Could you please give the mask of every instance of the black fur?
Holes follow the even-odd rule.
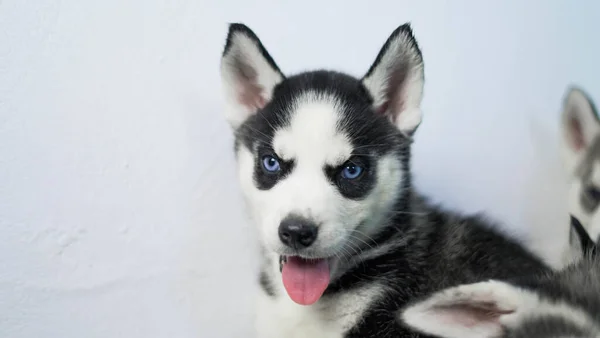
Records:
[[[508,328],[504,337],[524,338],[535,337],[597,337],[600,333],[600,278],[600,257],[598,253],[600,249],[600,245],[593,242],[576,217],[571,216],[571,227],[581,243],[581,258],[574,263],[560,271],[542,275],[533,275],[510,282],[513,284],[535,293],[541,298],[556,304],[565,304],[585,313],[593,323],[594,327],[580,327],[568,319],[554,316],[539,316],[537,321],[531,319],[514,328]]]
[[[346,337],[370,337],[375,332],[380,333],[379,337],[407,337],[415,335],[395,320],[394,314],[414,299],[451,286],[497,278],[516,278],[532,273],[541,274],[550,270],[546,266],[517,243],[506,238],[491,228],[488,222],[479,217],[462,217],[448,213],[425,203],[421,198],[413,197],[408,210],[426,214],[422,216],[398,215],[398,221],[393,225],[395,235],[385,241],[405,242],[405,245],[383,255],[363,262],[333,284],[327,292],[331,294],[377,280],[387,284],[388,291],[383,301],[373,306],[360,324],[349,332]]]
[[[534,275],[512,281],[517,285],[536,292],[556,302],[561,301],[583,308],[587,311],[598,315],[598,324],[600,324],[600,255],[599,257],[600,244],[592,242],[587,233],[581,226],[581,224],[575,217],[571,216],[571,227],[575,229],[575,233],[579,237],[581,244],[581,258],[561,271],[540,276]]]
[[[563,318],[555,316],[547,316],[549,317],[534,318],[528,318],[516,328],[507,328],[502,338],[529,338],[536,337],[553,338],[576,337],[594,337],[594,333],[592,331],[582,328]]]
[[[277,157],[270,145],[261,144],[257,144],[257,149],[256,154],[257,158],[255,162],[254,175],[254,180],[258,189],[265,190],[271,189],[279,181],[289,175],[294,168],[295,162],[291,160],[286,161]],[[272,156],[278,159],[280,166],[280,170],[274,173],[268,172],[263,168],[263,158],[266,156]]]
[[[269,296],[273,297],[277,294],[275,294],[275,289],[272,283],[272,281],[268,274],[264,271],[261,271],[259,275],[259,283],[263,291],[269,295]]]

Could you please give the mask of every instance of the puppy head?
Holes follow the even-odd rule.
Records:
[[[240,182],[251,215],[259,230],[262,243],[266,249],[280,255],[319,259],[350,255],[371,236],[394,206],[408,180],[408,161],[410,137],[421,121],[420,106],[423,88],[423,64],[421,54],[409,25],[400,26],[390,36],[365,75],[361,79],[335,72],[317,70],[286,77],[253,31],[241,24],[231,24],[221,63],[221,72],[227,103],[226,117],[236,136],[236,152]]]

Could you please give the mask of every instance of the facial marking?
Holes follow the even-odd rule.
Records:
[[[380,144],[380,140],[369,141],[370,135],[362,134],[360,127],[350,134],[346,128],[348,119],[357,119],[355,115],[349,115],[347,103],[332,95],[305,92],[290,102],[285,121],[274,128],[270,144],[266,144],[264,139],[258,142],[242,144],[238,150],[239,175],[253,221],[258,226],[262,243],[269,249],[280,254],[289,254],[278,233],[282,220],[292,214],[308,219],[318,225],[318,237],[312,245],[302,251],[307,257],[328,257],[339,254],[343,247],[364,243],[372,233],[396,201],[399,187],[403,179],[401,160],[394,152],[376,154],[366,150],[371,143]],[[277,156],[281,174],[266,178],[268,174],[263,167],[264,156],[270,154]],[[360,165],[363,171],[360,177],[342,182],[344,169],[348,163]],[[355,147],[360,147],[359,155],[364,158],[356,158]],[[267,161],[270,170],[276,167],[273,161]],[[358,244],[346,243],[355,240]],[[271,123],[264,126],[272,127]]]
[[[319,165],[323,167],[327,165],[340,165],[349,158],[352,152],[352,146],[346,136],[338,130],[339,121],[341,117],[339,110],[342,106],[332,97],[308,93],[296,99],[293,116],[288,127],[277,132],[274,137],[274,150],[282,158],[288,160],[294,159],[301,163],[314,166]]]

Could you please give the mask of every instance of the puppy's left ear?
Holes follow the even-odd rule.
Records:
[[[386,115],[396,126],[399,130],[408,135],[412,134],[421,122],[422,116],[420,107],[423,95],[424,77],[424,69],[422,55],[409,24],[404,24],[396,29],[387,40],[368,71],[361,81],[373,98],[376,112]]]
[[[518,311],[526,307],[525,302],[529,301],[528,306],[535,306],[538,298],[529,291],[525,291],[506,283],[497,281],[489,281],[472,284],[463,285],[447,289],[436,293],[427,298],[409,306],[400,313],[399,320],[419,332],[445,338],[488,338],[501,336],[504,330],[502,320],[509,316],[518,316]]]

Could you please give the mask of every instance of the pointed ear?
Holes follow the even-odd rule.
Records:
[[[227,120],[234,129],[238,127],[249,117],[265,106],[271,100],[274,87],[283,80],[284,76],[255,33],[244,24],[230,24],[225,48],[221,60],[221,75],[228,107],[226,114]]]
[[[401,131],[409,135],[415,131],[422,120],[420,106],[423,94],[424,78],[424,67],[421,52],[413,35],[410,24],[404,24],[396,29],[387,40],[368,71],[361,81],[373,98],[376,111],[387,116]]]
[[[572,155],[577,155],[588,149],[595,137],[600,134],[600,121],[593,103],[587,94],[579,88],[572,87],[567,90],[564,100],[561,121],[565,145],[568,152]]]
[[[400,320],[410,327],[422,333],[447,338],[477,338],[496,337],[501,335],[503,331],[502,320],[517,313],[520,309],[525,307],[525,301],[536,302],[530,293],[503,282],[493,281],[474,283],[451,288],[438,292],[428,298],[409,306],[400,313]]]

